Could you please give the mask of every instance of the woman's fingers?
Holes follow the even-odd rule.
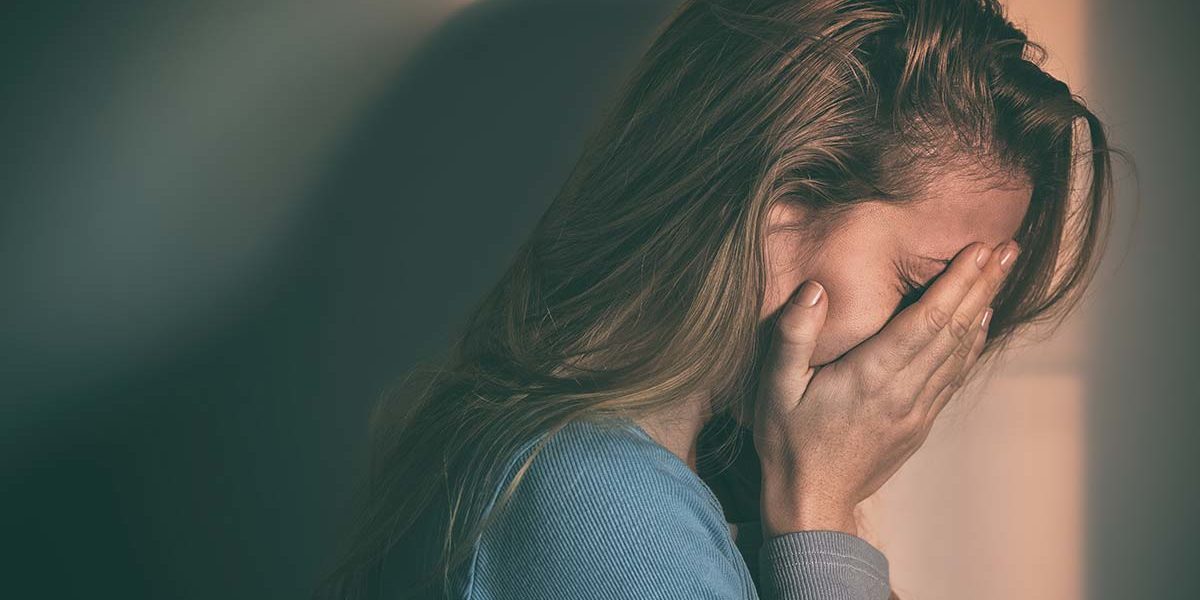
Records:
[[[929,345],[922,349],[906,368],[919,377],[924,374],[923,384],[934,389],[935,394],[949,379],[944,377],[939,378],[940,371],[939,366],[951,359],[952,354],[965,343],[969,347],[974,337],[980,318],[994,298],[1015,259],[1018,248],[1015,242],[1009,241],[998,246],[992,254],[992,259],[985,264],[982,274],[964,297],[950,320],[951,325],[942,330]]]
[[[945,329],[952,327],[958,330],[968,327],[968,323],[953,323],[952,318],[959,313],[959,307],[982,275],[991,253],[986,244],[975,242],[960,251],[942,274],[938,276],[919,300],[901,312],[878,333],[858,346],[853,352],[863,359],[859,364],[865,371],[879,369],[871,379],[890,379],[906,367],[929,345],[940,337]]]
[[[924,426],[927,431],[941,411],[958,391],[978,359],[985,345],[991,317],[992,309],[988,308],[984,311],[978,332],[971,340],[969,344],[960,345],[960,350],[955,352],[955,358],[946,362],[943,366],[952,377],[947,384],[936,389],[928,388],[925,392],[934,397],[931,402],[919,402],[918,406],[925,406],[923,417]],[[965,355],[961,361],[956,359],[960,353]]]
[[[813,375],[810,365],[820,332],[825,322],[827,310],[827,294],[819,283],[810,280],[805,282],[793,295],[789,302],[782,308],[773,334],[765,372],[769,374],[765,383],[769,388],[769,397],[785,404],[782,408],[789,411],[798,403]]]

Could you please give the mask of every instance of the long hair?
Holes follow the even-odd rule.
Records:
[[[804,227],[818,241],[852,205],[863,201],[918,202],[940,169],[968,166],[1027,177],[1033,189],[1028,212],[1016,237],[1023,254],[992,304],[994,311],[985,358],[1033,324],[1057,326],[1077,302],[1095,270],[1108,231],[1112,154],[1101,122],[1067,86],[1040,68],[1045,53],[1007,20],[995,0],[685,0],[666,21],[593,132],[572,172],[498,282],[475,308],[444,359],[417,367],[372,416],[372,454],[365,501],[342,560],[318,589],[318,597],[364,598],[386,553],[396,547],[416,550],[406,585],[434,597],[447,594],[451,576],[493,516],[502,511],[539,445],[506,482],[507,463],[527,440],[544,439],[575,419],[616,415],[637,418],[699,395],[712,398],[714,413],[745,415],[764,346],[758,323],[765,285],[764,233],[767,214],[775,202],[805,204],[815,215]],[[489,511],[491,494],[505,486]]]

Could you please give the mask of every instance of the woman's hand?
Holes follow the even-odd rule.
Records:
[[[780,314],[769,356],[760,376],[754,423],[755,446],[762,466],[762,521],[765,536],[814,529],[838,530],[857,535],[853,509],[882,486],[924,442],[937,415],[960,386],[982,350],[991,313],[989,305],[1016,257],[1017,244],[1009,241],[993,250],[978,242],[964,248],[918,300],[894,317],[882,330],[835,361],[814,370],[809,363],[826,316],[827,294],[814,282],[806,282]],[[815,305],[804,305],[817,292]]]

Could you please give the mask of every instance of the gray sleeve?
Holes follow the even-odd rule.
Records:
[[[880,551],[863,539],[845,532],[815,530],[788,533],[771,537],[763,543],[759,557],[762,600],[887,600],[891,595],[887,559]]]

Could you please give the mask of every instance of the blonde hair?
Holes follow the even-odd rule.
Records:
[[[320,597],[363,597],[386,552],[397,544],[426,548],[427,565],[412,565],[412,588],[445,595],[450,575],[515,489],[536,448],[487,514],[488,501],[503,481],[505,465],[522,444],[579,418],[612,415],[638,417],[700,394],[713,398],[714,412],[738,414],[752,394],[763,345],[758,323],[765,280],[763,240],[766,216],[775,202],[802,203],[817,215],[804,228],[818,241],[854,203],[868,199],[916,202],[939,166],[968,158],[1029,176],[1034,194],[1017,238],[1024,256],[996,298],[987,356],[1029,324],[1062,322],[1091,278],[1107,229],[1110,159],[1103,125],[1066,86],[1039,67],[1043,53],[1012,25],[994,0],[688,0],[665,23],[587,144],[572,172],[504,274],[473,312],[446,358],[417,368],[380,406],[372,420],[374,452],[366,484],[366,499],[345,557],[317,591]],[[1078,204],[1070,199],[1080,158],[1091,173]],[[1091,142],[1082,149],[1074,130],[1081,123]]]

